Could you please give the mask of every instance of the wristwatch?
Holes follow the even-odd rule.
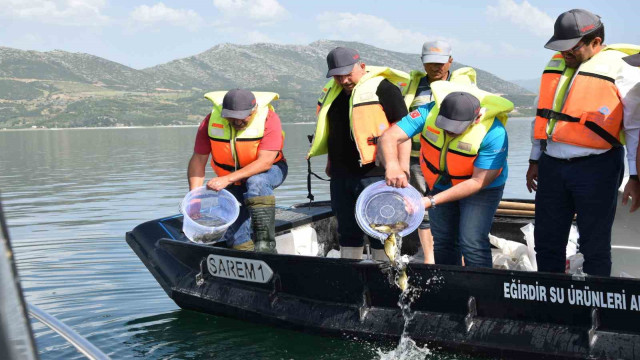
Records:
[[[435,209],[436,207],[436,202],[433,196],[429,195],[426,197],[429,199],[431,206],[430,204],[430,208]]]
[[[529,164],[536,165],[534,164],[538,164],[538,160],[529,159]]]

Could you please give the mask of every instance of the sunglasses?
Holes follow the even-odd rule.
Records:
[[[573,53],[581,49],[585,44],[586,43],[581,42],[572,48],[568,50],[562,51],[564,52],[568,52]]]

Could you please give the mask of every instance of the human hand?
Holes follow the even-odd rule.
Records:
[[[399,188],[404,188],[408,186],[408,177],[405,171],[404,172],[398,164],[387,164],[385,171],[385,181],[388,186]]]
[[[622,204],[626,206],[629,200],[629,197],[631,197],[630,213],[636,211],[640,206],[640,181],[635,180],[630,178],[624,188],[622,196]]]
[[[331,169],[329,161],[328,160],[325,168],[325,174],[329,177],[331,177]]]
[[[230,184],[232,183],[227,176],[223,176],[221,177],[217,177],[210,179],[207,183],[207,188],[208,188],[215,191],[219,191],[225,188]]]
[[[527,188],[530,193],[533,191],[537,191],[538,169],[538,164],[530,164],[526,174],[526,184]]]

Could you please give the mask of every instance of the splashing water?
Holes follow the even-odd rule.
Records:
[[[392,248],[387,249],[387,243],[385,243],[385,251],[389,257],[391,262],[391,270],[389,274],[389,282],[396,285],[402,290],[397,304],[400,308],[405,321],[400,341],[396,349],[387,352],[377,349],[378,360],[414,360],[423,359],[432,353],[426,346],[420,347],[409,336],[407,331],[410,321],[415,317],[411,310],[411,305],[420,295],[422,289],[411,285],[406,274],[407,266],[410,258],[406,255],[402,256],[400,252],[402,244],[402,238],[396,234],[391,234],[390,239],[393,235],[395,243]]]
[[[431,351],[425,346],[421,348],[414,342],[411,338],[403,336],[400,341],[397,348],[389,352],[384,352],[378,348],[377,352],[378,358],[375,359],[384,360],[424,360],[427,356],[431,355]]]

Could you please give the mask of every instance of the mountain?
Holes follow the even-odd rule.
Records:
[[[48,52],[26,51],[4,47],[0,47],[0,78],[32,79],[43,80],[57,80],[74,82],[98,84],[121,87],[132,89],[143,89],[146,82],[150,80],[148,75],[138,70],[92,55],[80,53],[73,53],[57,50]]]
[[[535,79],[534,79],[511,80],[511,82],[525,89],[526,89],[535,94],[537,94],[539,90],[540,82],[540,77]]]
[[[326,54],[337,46],[348,46],[358,49],[365,63],[372,65],[385,65],[406,71],[422,68],[418,55],[390,51],[359,43],[321,40],[307,45],[256,44],[252,45],[221,44],[199,54],[140,70],[134,69],[93,55],[56,50],[48,52],[29,51],[0,47],[0,127],[10,128],[39,126],[50,127],[197,124],[210,109],[210,104],[201,97],[205,91],[242,87],[257,90],[278,92],[282,97],[276,106],[284,122],[314,121],[315,106],[320,90],[326,81]],[[530,91],[476,68],[480,87],[489,91],[502,94],[516,104],[515,116],[530,115],[533,95]],[[466,65],[454,63],[453,69]]]

